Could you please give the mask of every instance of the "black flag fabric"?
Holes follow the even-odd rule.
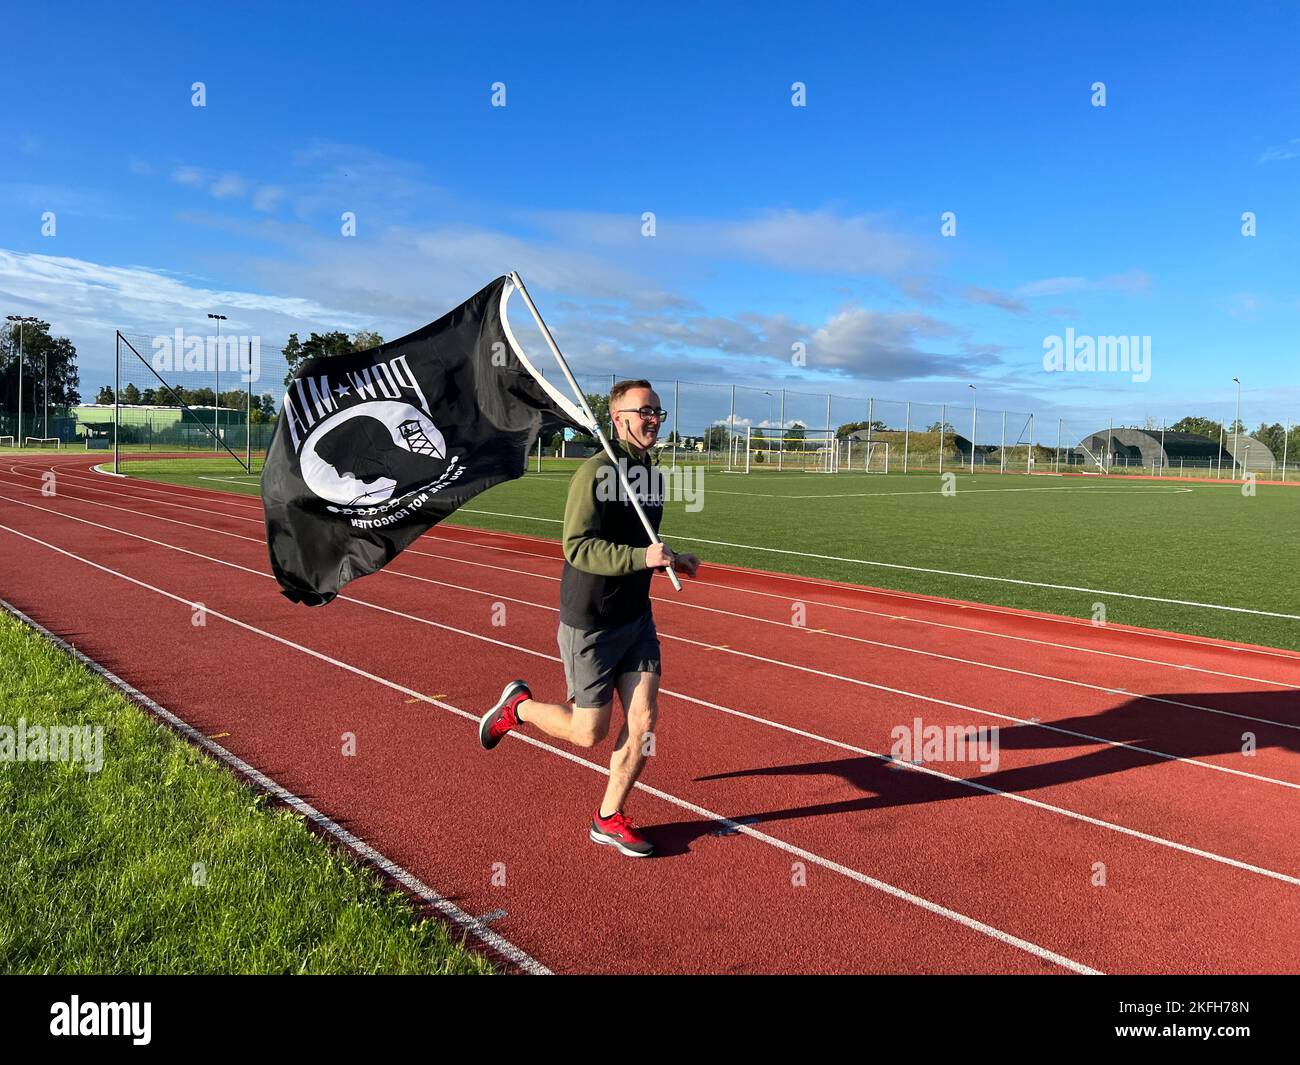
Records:
[[[504,275],[442,318],[405,337],[364,352],[310,360],[299,369],[287,388],[260,480],[273,573],[288,599],[314,606],[330,602],[347,582],[381,569],[416,538],[484,490],[522,475],[538,435],[563,427],[583,428],[586,420],[575,400],[562,394],[534,368],[511,332],[505,308],[515,284]]]

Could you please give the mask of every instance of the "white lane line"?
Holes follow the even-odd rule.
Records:
[[[670,633],[660,629],[659,637],[721,653],[733,655],[834,680],[997,719],[1083,739],[1096,744],[1139,752],[1171,761],[1183,763],[1293,789],[1300,790],[1300,783],[1274,778],[1189,757],[1175,755],[1125,741],[1116,741],[1043,722],[975,707],[964,704],[851,677],[744,651],[724,645],[713,644]],[[497,600],[515,603],[558,614],[558,608],[485,590],[398,571],[383,570],[392,575],[452,589]],[[1209,708],[1162,699],[1157,701],[1166,702],[1196,710],[1205,710]],[[1300,727],[1264,719],[1249,719],[1284,728]],[[1097,687],[1079,682],[1063,682],[1090,688]],[[1119,693],[1114,689],[1096,688],[1109,693]],[[1039,679],[1053,680],[1057,678],[1044,677]],[[942,659],[948,656],[933,655]]]
[[[1300,684],[1296,684],[1161,660],[1038,639],[925,619],[802,598],[798,600],[808,605],[955,631],[965,635],[986,636],[1068,651],[1096,655],[1186,672],[1191,672],[1290,689],[1300,690]],[[455,562],[463,565],[478,567],[555,582],[559,577],[544,573],[477,562],[463,558],[407,548],[407,553]],[[543,562],[558,564],[561,560],[535,553],[441,536],[429,537],[453,545],[524,555]],[[788,605],[793,601],[791,596],[708,582],[707,587],[779,600]],[[653,601],[686,608],[710,610],[718,609],[687,602],[677,596],[652,596]],[[826,630],[817,630],[851,639],[859,638]],[[770,620],[742,614],[735,615],[761,621]],[[1133,694],[1120,689],[1103,688],[1102,690]],[[929,653],[917,648],[902,647],[917,653]],[[1002,668],[989,663],[975,663],[993,668]],[[1068,683],[1082,683],[1056,678],[1048,678]],[[797,627],[780,622],[770,622],[793,628]]]
[[[795,575],[748,569],[719,563],[710,563],[710,569],[843,591],[853,590],[865,595],[893,598],[908,602],[953,609],[957,604],[934,597],[886,589],[833,585],[814,579]],[[1135,640],[1143,638],[1165,640],[1220,651],[1228,651],[1265,656],[1300,662],[1300,655],[1277,649],[1252,646],[1239,646],[1224,642],[1207,641],[1193,636],[1113,625],[1109,631],[1124,632]],[[1078,619],[998,607],[992,605],[971,602],[960,604],[961,608],[1008,617],[1054,623],[1077,627],[1089,624]],[[523,534],[462,526],[451,523],[442,528],[458,528],[470,533],[475,532],[554,546],[555,542]],[[459,512],[473,513],[560,524],[561,520],[541,517],[480,510],[464,507]],[[487,549],[506,551],[510,549],[462,541],[456,541]],[[846,561],[859,561],[863,564],[889,566],[894,564],[876,563],[859,560]],[[1133,597],[1123,593],[1094,592],[1094,594],[1111,594],[1123,597]],[[261,507],[244,507],[240,505],[236,509],[261,511]],[[221,511],[204,511],[215,515],[234,517]],[[190,493],[188,499],[205,498]],[[1245,608],[1222,607],[1226,610],[1237,610]],[[1010,580],[1003,578],[976,578],[994,580]],[[143,497],[138,497],[149,501],[164,502]],[[759,550],[778,550],[765,548],[755,548]],[[530,552],[519,552],[543,557]],[[445,536],[434,538],[451,539]],[[734,589],[741,592],[749,589]],[[1278,615],[1286,618],[1293,615]]]
[[[1066,486],[1035,488],[976,489],[956,488],[956,496],[985,493],[1000,494],[1015,492],[1070,492],[1152,494],[1170,495],[1193,492],[1191,487],[1166,486],[1129,488]],[[717,494],[749,497],[791,499],[828,499],[914,496],[934,497],[943,495],[940,488],[912,491],[811,494],[798,494],[751,492],[742,492],[708,488],[704,490],[706,494]]]
[[[883,588],[831,581],[781,572],[762,570],[715,562],[707,562],[710,572],[734,573],[745,577],[807,586],[869,598],[889,598],[926,607],[948,610],[960,609],[1023,621],[1058,624],[1071,628],[1093,630],[1090,621],[1066,616]],[[1120,633],[1135,641],[1147,639],[1186,644],[1210,651],[1239,653],[1281,659],[1300,664],[1300,653],[1255,645],[1242,645],[1184,634],[1120,625],[1108,625],[1106,631]],[[470,539],[457,540],[444,534],[454,529],[466,534],[507,538],[552,549],[558,546],[555,540],[527,534],[462,525],[450,520],[438,526],[441,535],[432,537],[488,550],[506,551],[552,560],[554,555],[529,552],[476,542]],[[532,518],[528,515],[504,515],[528,520],[553,521],[557,519]],[[747,589],[728,585],[739,593]]]
[[[1285,874],[1087,815],[1012,792],[1006,792],[970,779],[945,773],[924,764],[910,764],[908,769],[989,794],[1002,797],[1151,843],[1298,886],[1300,879]],[[350,596],[338,595],[338,600],[353,603],[380,612],[555,663],[561,662],[557,656],[414,615]],[[269,580],[275,579],[270,575],[238,564],[61,512],[1,496],[20,505],[48,512],[67,519],[239,570]],[[661,693],[698,705],[731,713],[782,731],[799,732],[777,722],[724,708],[705,700],[661,687]],[[845,747],[842,743],[810,733],[800,733],[834,746]],[[894,758],[863,749],[862,753],[896,765]],[[17,533],[34,542],[43,542],[25,534]]]
[[[687,810],[708,821],[717,822],[785,852],[961,925],[996,940],[1077,973],[1095,975],[1097,970],[971,917],[745,825],[734,822],[713,811],[656,788],[637,782],[637,788],[681,809]],[[477,724],[477,715],[331,656],[208,607],[207,614],[376,683],[432,705]],[[0,529],[189,607],[193,604],[187,599],[1,524]],[[533,737],[514,732],[509,737],[570,761],[602,775],[608,775],[607,768]],[[479,924],[473,923],[474,934],[484,937],[496,934]],[[475,919],[463,914],[470,923]]]
[[[116,688],[125,696],[233,770],[237,774],[302,815],[368,864],[398,883],[418,901],[435,909],[454,924],[471,934],[508,961],[530,975],[552,975],[550,970],[502,936],[488,929],[485,923],[471,916],[406,869],[340,825],[307,802],[208,737],[103,666],[1,598],[0,607],[59,647]]]
[[[885,568],[896,570],[1011,584],[1019,586],[1075,592],[1206,609],[1300,621],[1300,615],[1184,600],[1099,589],[960,572],[878,561],[715,540],[682,533],[673,533],[671,539],[677,542],[699,543],[806,558]],[[562,520],[462,508],[463,512],[562,524]]]
[[[904,645],[899,645],[824,629],[812,629],[770,619],[671,598],[653,597],[675,608],[692,609],[774,626],[800,633],[819,635],[980,668],[984,668],[1045,681],[1258,723],[1275,727],[1300,731],[1300,725],[1202,705],[1165,696],[1152,695],[1024,670],[989,662],[968,659]],[[261,545],[262,539],[230,532],[64,493],[63,497],[148,519],[160,521]],[[556,608],[543,604],[509,597],[479,588],[468,587],[411,573],[390,566],[378,572],[389,575],[417,580],[470,593],[514,602],[553,612]],[[1192,759],[1156,752],[1165,757],[1300,789],[1300,785]],[[504,568],[408,548],[408,553],[497,570]],[[1150,753],[1147,749],[1121,741],[1112,741],[1068,730],[1058,730],[1097,742],[1128,747]],[[1028,725],[1032,723],[1022,718],[981,710],[973,711]],[[809,668],[772,659],[763,659],[788,668],[797,669]],[[743,653],[707,644],[710,648],[738,654]],[[549,580],[558,579],[542,574],[527,574]],[[665,638],[684,639],[664,632]],[[834,674],[823,673],[826,677],[838,677]],[[909,693],[918,699],[927,697]],[[0,484],[15,484],[0,480]],[[1038,725],[1047,729],[1055,726]]]
[[[1230,651],[1276,658],[1300,663],[1300,657],[1272,649],[1208,642],[1176,634],[1112,627],[1108,631],[1121,632],[1137,640],[1144,637],[1158,639],[1221,651]],[[125,496],[143,503],[156,503],[212,516],[253,522],[261,526],[264,519],[185,505],[168,500],[117,492],[74,481],[77,486],[100,494]],[[1194,670],[1267,684],[1284,684],[1275,681],[1172,663],[1167,663],[1070,645],[1047,643],[1063,649],[1115,656],[1183,670]],[[713,571],[734,572],[749,576],[756,575],[769,579],[842,591],[846,588],[792,575],[749,570],[715,563],[709,565]],[[962,604],[962,608],[1014,618],[1049,621],[1078,627],[1087,623],[1074,619],[1001,609],[983,604]],[[447,536],[444,532],[431,538],[478,549],[523,555],[547,561],[558,561],[547,555]],[[933,599],[880,589],[851,589],[867,595],[900,599],[907,602],[953,609],[955,605]],[[467,532],[477,532],[551,546],[555,542],[519,534],[474,529],[449,525],[442,529],[463,529]],[[972,628],[965,631],[1034,643],[1045,642],[976,628]],[[942,623],[904,616],[880,614],[880,616],[915,622],[919,624],[942,625]],[[732,591],[776,598],[783,598],[774,594],[727,585]],[[838,604],[822,603],[816,605],[862,613],[877,613]],[[413,547],[406,550],[417,554],[429,554]],[[190,499],[203,499],[189,494]],[[961,630],[961,626],[946,626]],[[519,515],[505,515],[515,517],[526,517]]]

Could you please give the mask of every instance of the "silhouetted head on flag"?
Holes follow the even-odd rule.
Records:
[[[560,427],[591,430],[589,412],[534,368],[509,328],[505,306],[516,286],[510,276],[501,276],[463,304],[411,334],[364,351],[311,359],[300,365],[286,389],[261,478],[270,562],[285,596],[313,606],[331,601],[346,583],[382,568],[420,535],[485,490],[523,475],[539,437]]]
[[[396,482],[397,491],[421,482],[435,479],[445,470],[446,462],[430,450],[426,453],[418,453],[396,444],[388,427],[376,418],[361,416],[346,421],[325,434],[316,445],[316,454],[335,469],[341,478],[353,478],[366,484],[386,478]]]

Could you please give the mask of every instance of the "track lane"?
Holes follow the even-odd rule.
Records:
[[[910,776],[914,774],[906,774],[905,772],[904,776]],[[891,774],[897,772],[890,770]],[[365,583],[370,583],[368,582],[362,582]],[[375,579],[370,579],[373,580]]]

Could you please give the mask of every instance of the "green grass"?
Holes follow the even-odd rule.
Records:
[[[307,830],[300,817],[270,804],[222,767],[162,726],[70,656],[4,612],[0,612],[0,725],[75,724],[104,727],[103,766],[97,774],[69,762],[0,762],[0,971],[7,973],[488,973],[491,965],[452,941],[440,921],[418,919],[408,901],[344,854]],[[207,883],[195,885],[194,865],[202,862]]]
[[[1300,538],[1300,487],[1258,485],[1250,498],[1237,485],[1090,477],[1061,477],[957,473],[954,496],[941,495],[938,472],[881,475],[754,472],[747,475],[724,474],[714,467],[704,470],[704,507],[691,513],[681,501],[668,504],[662,530],[669,543],[712,561],[1087,618],[1101,602],[1107,621],[1300,650],[1300,621],[918,571],[930,569],[1299,615],[1295,576]],[[449,520],[453,523],[558,538],[569,471],[552,460],[542,470],[483,493]],[[194,469],[157,475],[172,482],[256,493],[258,481],[227,463],[223,471]],[[811,555],[896,564],[916,569],[896,569]]]

